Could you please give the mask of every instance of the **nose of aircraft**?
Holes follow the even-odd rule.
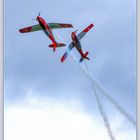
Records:
[[[74,36],[74,32],[72,32],[71,37],[73,40]]]
[[[39,16],[38,17],[37,15],[36,20],[39,21]]]

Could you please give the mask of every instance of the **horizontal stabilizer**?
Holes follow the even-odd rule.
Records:
[[[56,45],[54,44],[50,44],[49,47],[52,48],[56,47],[60,47],[67,46],[63,43],[57,43]]]
[[[86,58],[89,53],[88,50],[85,54],[85,56]]]
[[[82,56],[79,61],[81,63],[84,59]]]
[[[80,58],[79,62],[81,62],[85,59],[89,60],[90,59],[86,56],[90,53],[87,51],[84,55],[84,56]]]
[[[68,53],[66,53],[62,56],[61,60],[62,64],[68,55]]]

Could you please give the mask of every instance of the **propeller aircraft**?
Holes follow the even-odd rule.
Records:
[[[82,47],[80,41],[85,35],[85,34],[95,25],[91,24],[89,26],[80,33],[77,35],[76,36],[77,29],[76,31],[71,33],[71,35],[72,41],[64,54],[61,59],[62,64],[67,57],[71,50],[75,47],[79,53],[80,53],[81,57],[79,61],[80,62],[81,62],[85,59],[89,60],[90,59],[86,56],[90,53],[88,51],[85,53],[83,53]]]
[[[39,24],[27,27],[20,29],[19,30],[20,33],[25,33],[32,32],[36,31],[43,30],[45,34],[49,37],[52,42],[53,43],[48,46],[51,48],[53,48],[54,53],[57,47],[60,47],[67,46],[63,43],[59,43],[56,41],[52,31],[52,29],[65,28],[72,28],[73,26],[72,24],[56,23],[48,23],[40,16],[40,12],[36,18],[36,20],[37,20]]]

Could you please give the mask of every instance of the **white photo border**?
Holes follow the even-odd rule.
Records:
[[[0,12],[1,10],[0,15],[0,40],[1,38],[0,45],[0,140],[4,140],[4,88],[3,84],[4,82],[3,78],[4,74],[3,67],[4,69],[3,64],[4,66],[3,59],[3,51],[4,49],[3,40],[4,32],[3,34],[4,25],[3,27],[4,5],[4,0],[0,0]],[[136,106],[137,110],[137,120],[136,118],[137,124],[137,140],[140,140],[139,128],[140,124],[140,106],[139,108],[140,102],[139,104],[140,96],[140,85],[139,87],[140,79],[140,16],[139,18],[140,12],[140,0],[137,0],[136,4],[138,5],[136,5],[137,11],[137,30],[136,28],[137,32],[137,50],[136,48],[137,52],[137,108]]]
[[[3,78],[3,46],[4,48],[3,43],[3,10],[4,6],[3,5],[4,1],[2,0],[0,0],[0,40],[1,38],[0,43],[0,140],[4,140],[4,97],[3,90],[4,92],[3,87],[3,81],[4,83]]]
[[[136,16],[137,20],[136,18],[137,23],[136,21],[137,27],[136,25],[137,30],[136,28],[137,36],[137,47],[136,52],[137,50],[136,54],[137,52],[137,61],[136,59],[137,67],[137,101],[136,99],[137,103],[136,105],[137,113],[136,111],[137,115],[136,121],[137,125],[137,131],[136,129],[137,136],[137,140],[139,140],[140,138],[139,130],[140,122],[140,106],[139,108],[140,102],[139,104],[140,96],[140,92],[139,94],[140,90],[140,85],[139,87],[140,81],[140,54],[139,56],[140,52],[140,19],[139,14],[140,16],[139,12],[140,14],[140,8],[139,10],[140,6],[140,0],[137,0],[136,2],[136,6],[137,10],[136,13],[137,11]]]

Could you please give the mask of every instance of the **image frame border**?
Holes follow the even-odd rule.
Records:
[[[3,80],[4,74],[3,70],[4,68],[4,61],[3,63],[4,58],[3,56],[4,52],[3,49],[4,51],[4,46],[3,41],[4,43],[3,38],[4,40],[4,34],[3,30],[4,28],[3,24],[4,20],[4,0],[0,0],[0,140],[4,140],[4,88],[3,83],[4,85],[4,78]]]
[[[3,33],[4,27],[4,0],[0,0],[0,11],[1,9],[0,16],[0,140],[4,140],[4,42],[4,31]],[[136,0],[136,85],[137,89],[136,94],[136,125],[137,123],[136,132],[136,139],[139,140],[140,138],[139,130],[140,122],[140,102],[139,104],[140,98],[140,93],[139,95],[140,89],[140,85],[139,87],[140,81],[140,16],[139,18],[140,12],[140,0]]]

